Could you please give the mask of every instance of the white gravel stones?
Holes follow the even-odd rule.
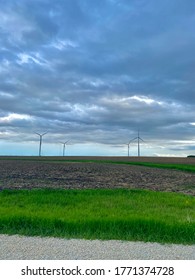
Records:
[[[170,244],[172,245],[165,244],[137,242],[121,241],[111,240],[107,241],[93,240],[68,239],[58,238],[52,238],[30,237],[15,235],[10,236],[8,235],[0,235],[0,260],[51,260],[93,260],[97,259],[101,260],[105,259],[110,260],[123,260],[127,259],[136,260],[177,260],[195,260],[195,245],[180,245]]]

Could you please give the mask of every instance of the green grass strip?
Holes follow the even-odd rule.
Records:
[[[191,172],[195,172],[195,165],[185,164],[173,164],[161,163],[143,162],[137,162],[121,161],[103,160],[87,160],[83,159],[81,160],[77,159],[69,160],[52,160],[52,159],[47,162],[56,162],[60,163],[71,162],[90,163],[100,163],[104,164],[108,163],[113,164],[117,164],[134,165],[143,166],[157,168],[173,169],[183,171]],[[43,160],[41,161],[45,161],[47,160]]]
[[[66,190],[40,189],[38,190],[4,190],[0,192],[0,233],[44,236],[50,236],[72,238],[97,239],[135,240],[168,243],[172,243],[195,244],[195,197],[186,195],[172,193],[148,191],[144,190],[131,190],[123,189],[107,190],[103,189],[99,190]]]
[[[106,163],[119,164],[134,165],[143,166],[156,168],[160,168],[173,169],[182,171],[195,172],[195,165],[183,164],[172,164],[160,163],[142,162],[137,162],[119,161],[99,160],[65,160],[63,161],[58,161],[61,162],[83,162]]]
[[[181,164],[167,164],[157,163],[141,162],[128,162],[128,164],[135,165],[145,166],[149,167],[160,168],[173,169],[182,171],[195,172],[195,165]]]

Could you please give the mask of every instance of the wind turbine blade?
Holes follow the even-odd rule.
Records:
[[[134,137],[136,138],[131,139],[129,143],[137,139],[139,137]]]
[[[33,132],[36,134],[40,136],[42,135],[36,132]]]
[[[49,132],[46,132],[41,135],[43,136]]]
[[[145,141],[141,138],[139,136],[139,139],[143,141],[144,143]]]

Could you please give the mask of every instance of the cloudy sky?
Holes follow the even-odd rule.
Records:
[[[38,151],[39,137],[34,132],[42,133],[49,132],[43,137],[42,155],[61,155],[63,146],[59,143],[70,139],[66,149],[68,155],[127,155],[127,143],[137,136],[138,128],[144,141],[141,147],[141,154],[151,156],[167,155],[184,156],[195,153],[195,0],[60,0],[56,1],[46,0],[0,0],[0,154],[19,155],[37,155]],[[135,140],[130,146],[130,155],[137,155],[137,144]]]

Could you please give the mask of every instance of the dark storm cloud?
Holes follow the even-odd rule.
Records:
[[[194,112],[195,102],[194,94],[195,36],[194,30],[195,20],[195,1],[146,0],[134,1],[116,0],[94,1],[85,0],[63,1],[35,0],[7,1],[0,0],[0,123],[1,131],[9,130],[26,132],[38,129],[43,130],[48,129],[53,133],[74,135],[74,140],[93,141],[91,135],[95,136],[98,142],[115,144],[120,141],[121,131],[127,139],[137,133],[138,127],[151,140],[164,138],[176,140],[194,138],[194,125],[190,125],[195,122]]]

